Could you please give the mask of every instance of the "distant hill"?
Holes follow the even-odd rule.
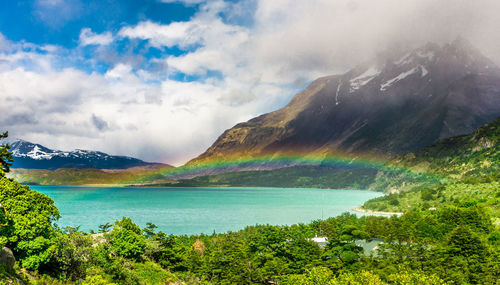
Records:
[[[114,169],[110,170],[102,169],[84,168],[80,169],[70,168],[60,168],[56,170],[36,169],[12,169],[6,176],[23,184],[40,185],[125,185],[142,183],[145,181],[154,181],[157,183],[165,183],[169,181],[164,177],[164,173],[170,171],[173,167],[159,167],[157,164],[152,166],[138,167],[134,167],[126,169]]]
[[[302,188],[318,188],[341,189],[368,189],[375,180],[377,172],[375,168],[359,168],[345,169],[320,166],[293,166],[276,169],[252,171],[241,171],[200,176],[189,179],[182,179],[165,183],[150,183],[149,186],[194,187],[279,187]],[[147,182],[141,186],[148,186]]]
[[[226,131],[202,154],[187,164],[198,165],[212,161],[236,160],[240,157],[276,156],[292,153],[302,155],[313,153],[335,154],[340,153],[354,156],[365,155],[388,159],[409,152],[413,152],[445,138],[471,133],[480,126],[493,120],[500,115],[500,69],[464,39],[458,39],[442,46],[430,44],[405,52],[388,52],[371,61],[360,65],[344,74],[324,77],[314,81],[302,92],[296,95],[286,107],[239,124]]]
[[[453,180],[471,181],[485,179],[491,180],[496,175],[500,175],[500,118],[488,124],[482,126],[472,134],[444,139],[434,144],[416,152],[408,153],[391,160],[387,165],[400,171],[386,171],[378,175],[376,182],[371,186],[377,190],[394,189],[399,191],[410,190],[414,188],[419,188],[423,185],[430,182],[434,184],[440,181]]]
[[[490,213],[495,219],[495,224],[500,227],[500,209],[497,205],[500,201],[500,117],[494,121],[481,127],[472,134],[445,139],[414,153],[409,153],[394,159],[388,163],[389,169],[379,173],[371,187],[381,191],[388,191],[395,194],[369,200],[363,207],[367,209],[381,211],[397,211],[418,210],[443,207],[451,205],[470,207],[477,205],[483,206],[489,209]]]
[[[10,144],[14,159],[13,168],[36,169],[55,170],[61,168],[69,168],[82,169],[86,168],[103,169],[125,169],[133,167],[153,167],[157,168],[170,167],[166,164],[146,162],[139,159],[125,156],[113,156],[102,152],[76,149],[78,150],[68,151],[53,150],[39,144],[33,143],[18,139],[6,141]]]
[[[492,122],[482,126],[472,134],[445,139],[414,153],[410,153],[396,158],[391,163],[400,167],[412,169],[421,172],[429,172],[440,175],[447,175],[459,178],[483,176],[493,173],[500,173],[500,117]]]

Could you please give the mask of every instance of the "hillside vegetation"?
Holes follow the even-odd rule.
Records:
[[[378,176],[373,186],[376,189],[397,189],[393,194],[371,200],[365,203],[364,208],[381,211],[398,211],[417,210],[443,207],[449,205],[471,206],[480,205],[487,208],[495,219],[495,224],[499,225],[500,221],[500,143],[500,118],[481,127],[474,134],[446,139],[415,153],[410,153],[391,161],[390,166],[399,170],[385,171]]]
[[[425,172],[443,176],[448,176],[454,178],[473,178],[500,172],[500,117],[494,121],[488,124],[481,126],[477,131],[472,134],[463,136],[448,138],[414,153],[409,153],[393,160],[393,164],[399,167],[411,169],[417,172]]]
[[[83,169],[66,168],[54,170],[20,169],[13,169],[7,176],[23,184],[40,185],[125,185],[137,183],[141,183],[145,181],[166,181],[163,173],[172,169],[171,167],[161,168],[136,167],[122,170],[109,170],[93,169],[89,168]]]
[[[469,152],[477,147],[477,142],[492,141],[498,134],[498,120],[472,135],[448,140],[456,142],[449,149],[439,147],[444,141],[411,155],[396,159],[382,172],[376,174],[371,170],[354,169],[338,171],[338,177],[332,176],[332,169],[308,167],[304,168],[290,168],[257,173],[245,172],[185,180],[203,183],[255,183],[260,179],[276,183],[321,185],[306,177],[314,177],[324,185],[347,184],[360,179],[369,183],[413,183],[414,189],[385,196],[366,202],[365,208],[406,212],[402,216],[382,217],[347,214],[305,224],[286,226],[256,225],[234,232],[207,235],[175,236],[156,231],[156,225],[150,224],[141,229],[129,217],[103,224],[95,232],[85,233],[75,227],[59,228],[53,224],[61,216],[50,198],[1,175],[9,171],[7,162],[0,173],[0,201],[6,212],[0,212],[0,246],[11,248],[18,261],[12,269],[0,264],[0,278],[11,284],[293,284],[331,285],[336,284],[382,285],[433,284],[495,284],[500,277],[500,234],[498,224],[499,176],[495,169],[496,165],[483,166],[482,159],[498,163],[497,143]],[[323,247],[312,241],[316,235],[327,237],[329,242]],[[376,248],[363,248],[370,242],[375,242]],[[397,176],[402,180],[390,180],[390,175]],[[462,174],[457,168],[471,170]]]
[[[488,213],[478,206],[462,207],[448,207],[435,211],[423,211],[409,212],[400,217],[357,216],[348,214],[304,224],[285,226],[257,225],[235,232],[207,235],[175,236],[156,231],[153,223],[141,228],[128,218],[99,226],[99,233],[87,233],[73,227],[62,229],[53,226],[52,222],[59,218],[59,213],[50,198],[14,181],[0,177],[0,200],[6,211],[1,215],[0,245],[12,248],[18,262],[11,270],[0,265],[0,278],[10,284],[260,284],[307,284],[322,285],[345,284],[373,285],[440,284],[495,284],[500,275],[499,260],[500,235],[493,227]],[[311,240],[316,235],[328,236],[328,243],[324,248]],[[380,242],[376,251],[361,246],[374,239]]]
[[[154,184],[154,186],[196,187],[211,186],[238,187],[252,186],[257,187],[323,188],[338,189],[367,189],[375,180],[377,170],[373,168],[353,169],[342,169],[325,167],[303,166],[297,166],[272,170],[254,171],[244,171],[225,173],[208,176],[202,176],[189,179],[184,179],[173,182],[161,184]]]

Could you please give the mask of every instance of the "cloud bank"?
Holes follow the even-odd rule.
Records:
[[[500,19],[495,13],[500,10],[500,2],[491,0],[466,1],[458,0],[378,0],[316,0],[308,1],[290,0],[223,2],[225,1],[179,1],[199,9],[189,21],[160,24],[148,19],[134,25],[97,34],[82,26],[77,47],[69,49],[56,46],[39,46],[24,42],[11,42],[0,34],[0,93],[3,102],[0,106],[0,128],[10,131],[11,135],[61,149],[88,148],[115,154],[136,156],[146,160],[180,164],[202,152],[226,129],[241,121],[281,107],[308,82],[320,76],[342,72],[388,48],[417,46],[430,41],[440,43],[448,42],[459,36],[465,37],[496,62],[500,62]],[[39,8],[48,13],[54,1],[40,1]]]

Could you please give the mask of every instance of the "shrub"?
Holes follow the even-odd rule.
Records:
[[[53,243],[53,239],[55,234],[52,223],[59,218],[59,213],[53,202],[48,196],[32,190],[27,186],[22,186],[17,182],[0,176],[0,202],[3,206],[6,214],[3,219],[5,226],[1,229],[2,240],[8,247],[12,248],[16,256],[27,269],[36,270],[40,267],[50,262],[50,254],[48,250]]]
[[[108,240],[110,243],[112,252],[118,255],[128,258],[139,259],[145,251],[146,245],[145,237],[142,235],[142,231],[139,226],[133,223],[130,218],[123,217],[121,221],[116,221],[114,228],[110,233],[106,235]]]

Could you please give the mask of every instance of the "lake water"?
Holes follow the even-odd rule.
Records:
[[[108,187],[50,186],[30,186],[35,190],[50,196],[54,201],[63,217],[56,223],[60,226],[81,226],[81,230],[89,231],[91,229],[97,231],[98,225],[114,221],[124,216],[129,217],[142,227],[148,222],[154,223],[165,233],[179,235],[233,231],[241,229],[248,225],[263,224],[281,225],[299,223],[338,215],[364,203],[367,200],[383,195],[375,192],[359,190],[292,189],[278,188],[159,188]]]

